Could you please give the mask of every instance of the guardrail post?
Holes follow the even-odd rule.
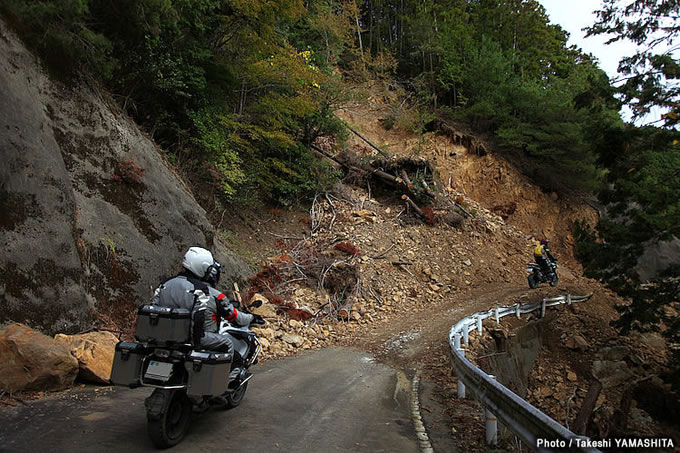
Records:
[[[457,385],[457,395],[459,399],[465,399],[466,395],[465,389],[465,385],[462,380],[462,376],[458,376]],[[465,357],[465,350],[461,348],[456,349],[462,355],[460,356]]]
[[[499,308],[497,307],[495,307],[494,310],[495,319],[497,324],[499,323],[500,319],[499,312]]]
[[[470,345],[469,344],[469,332],[467,324],[464,324],[463,327],[463,341],[466,346]]]
[[[572,301],[571,300],[571,294],[567,294],[566,297],[566,299],[567,305],[571,305]]]
[[[519,302],[516,306],[516,316],[519,320],[521,316],[520,310],[520,306]]]
[[[495,415],[491,413],[489,409],[485,408],[486,424],[486,441],[487,445],[497,445],[497,419]],[[489,374],[489,377],[495,380],[495,376]]]
[[[454,346],[456,349],[457,350],[461,348],[461,338],[460,334],[456,334],[455,336],[454,334]]]
[[[478,333],[480,336],[481,337],[483,333],[482,319],[479,315],[477,318],[477,327]]]
[[[541,317],[542,319],[545,315],[546,307],[546,300],[544,297],[541,302]]]

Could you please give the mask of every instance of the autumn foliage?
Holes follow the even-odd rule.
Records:
[[[434,225],[436,220],[436,215],[432,209],[428,207],[423,207],[422,209],[424,216],[424,222],[428,225]]]
[[[130,158],[116,162],[114,173],[111,177],[112,180],[117,181],[121,181],[130,184],[137,184],[141,183],[141,179],[146,170],[138,165],[134,157],[130,157]]]
[[[361,255],[361,251],[356,247],[349,242],[341,242],[334,245],[335,249],[352,256],[357,256]]]

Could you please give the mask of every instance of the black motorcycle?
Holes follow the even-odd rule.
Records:
[[[144,386],[155,388],[145,402],[148,432],[152,441],[157,447],[166,448],[176,445],[183,439],[189,427],[192,414],[204,412],[212,407],[219,409],[229,409],[238,406],[244,398],[252,374],[248,370],[255,363],[262,348],[255,333],[248,327],[237,327],[223,319],[218,333],[231,335],[235,353],[224,353],[202,350],[192,345],[190,332],[191,322],[189,310],[143,305],[139,310],[135,343],[121,342],[117,345],[111,379],[114,384],[133,387]]]
[[[558,285],[557,264],[553,261],[548,259],[547,261],[549,269],[547,272],[537,263],[528,263],[526,271],[529,273],[528,277],[528,283],[530,288],[533,289],[537,288],[541,283],[545,282],[549,283],[552,287],[556,287]]]

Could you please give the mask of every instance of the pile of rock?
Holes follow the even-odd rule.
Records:
[[[78,376],[84,381],[105,384],[109,381],[117,338],[111,332],[93,332],[80,335],[67,335],[59,334],[52,338],[22,324],[12,324],[0,329],[0,361],[3,365],[0,369],[0,388],[10,393],[22,391],[52,391],[61,390],[71,387]]]

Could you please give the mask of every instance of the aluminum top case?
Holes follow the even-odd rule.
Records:
[[[155,305],[142,305],[139,309],[135,337],[139,341],[155,344],[185,344],[190,343],[191,315],[190,310],[181,308],[172,308]]]
[[[222,395],[227,389],[232,358],[232,355],[228,353],[223,353],[192,351],[188,356],[185,362],[185,367],[189,374],[187,394],[192,395]]]

